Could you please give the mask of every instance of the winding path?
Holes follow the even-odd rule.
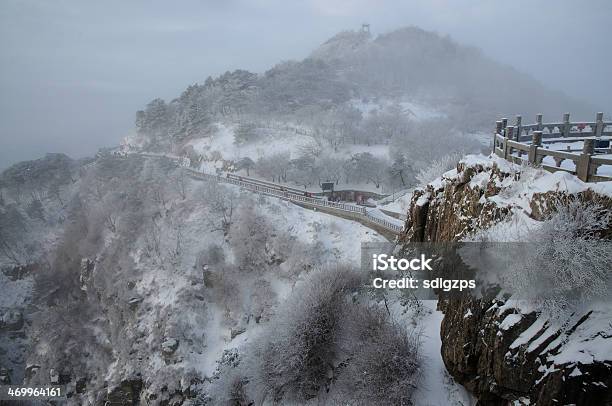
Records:
[[[205,180],[231,184],[238,186],[245,190],[286,200],[304,208],[308,208],[346,219],[356,221],[377,232],[392,241],[403,231],[404,221],[387,215],[377,208],[370,208],[350,203],[332,202],[308,192],[288,186],[244,176],[239,176],[229,173],[213,174],[205,173],[189,167],[181,157],[150,153],[135,153],[140,156],[171,159],[175,161],[195,178]]]
[[[232,184],[253,192],[286,200],[305,208],[310,208],[339,217],[356,221],[380,233],[390,240],[394,240],[403,230],[403,221],[386,215],[376,208],[368,208],[354,204],[329,201],[320,197],[316,197],[309,193],[297,189],[274,183],[247,177],[237,176],[227,173],[214,175],[201,172],[189,167],[184,168],[191,173],[193,177],[223,183]]]

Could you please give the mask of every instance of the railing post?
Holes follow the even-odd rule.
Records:
[[[594,153],[594,140],[592,139],[585,139],[584,141],[583,148],[583,152],[581,153],[591,155]]]
[[[496,128],[495,133],[497,134],[501,134],[502,132],[502,124],[503,124],[501,120],[497,120],[499,121],[496,121]]]
[[[529,150],[528,161],[529,163],[534,165],[539,164],[537,156],[537,151],[540,146],[541,146],[542,140],[542,130],[538,130],[533,132],[532,137],[532,143]]]
[[[493,141],[493,153],[496,153],[496,149],[498,144],[497,137],[498,134],[502,134],[502,122],[503,121],[500,120],[496,121],[496,127],[494,136]]]
[[[570,113],[564,113],[563,117],[563,121],[562,136],[564,137],[568,137],[570,132],[571,127],[570,118]]]
[[[515,140],[520,143],[520,137],[522,133],[522,116],[520,115],[516,115],[516,129]],[[518,150],[517,152],[519,159],[522,155],[522,151]]]
[[[508,119],[506,118],[502,118],[502,129],[505,129],[507,126]]]
[[[601,137],[603,130],[603,112],[598,112],[596,116],[596,123],[595,128],[593,132],[594,132],[595,137]]]
[[[585,182],[589,182],[590,172],[590,164],[591,156],[594,152],[594,139],[585,139],[584,141],[582,154],[580,155],[576,164],[576,174],[578,178]]]
[[[513,139],[514,127],[515,126],[509,126],[506,128],[506,132],[504,140],[504,149],[503,147],[504,155],[504,159],[508,160],[510,154],[511,155],[512,153],[512,148],[508,145],[508,141],[510,141]]]
[[[537,132],[538,131],[542,131],[543,127],[542,126],[543,119],[543,115],[540,113],[536,115]]]

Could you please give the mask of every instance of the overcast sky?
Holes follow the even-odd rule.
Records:
[[[612,26],[609,19],[612,14],[612,0],[506,0],[502,1],[484,0],[323,0],[99,1],[0,0],[0,169],[19,160],[35,158],[47,152],[64,152],[76,157],[94,153],[98,147],[116,145],[133,127],[134,112],[155,97],[174,98],[190,83],[201,82],[208,76],[239,68],[262,72],[281,60],[304,58],[317,46],[339,31],[359,28],[362,22],[370,22],[373,34],[379,34],[410,24],[449,35],[459,42],[480,47],[489,56],[531,74],[552,88],[561,89],[593,104],[608,114],[612,113],[612,64]]]

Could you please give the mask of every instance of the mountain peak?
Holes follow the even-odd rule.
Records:
[[[309,57],[316,59],[328,60],[341,59],[362,50],[371,41],[372,37],[369,31],[361,30],[347,30],[337,34],[318,47]]]

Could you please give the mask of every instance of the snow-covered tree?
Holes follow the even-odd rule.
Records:
[[[161,135],[168,128],[169,122],[169,111],[168,106],[163,99],[157,98],[150,102],[146,107],[144,111],[137,112],[137,125],[139,131],[153,135]]]
[[[305,188],[318,182],[318,168],[315,163],[315,159],[310,156],[301,156],[291,161],[287,173],[287,179]]]
[[[388,169],[391,180],[392,183],[401,185],[402,186],[407,186],[409,180],[412,176],[412,168],[404,154],[396,154],[392,164]]]
[[[257,124],[250,122],[239,123],[234,132],[234,144],[240,145],[255,141],[257,140],[259,134],[258,133]]]
[[[239,206],[235,214],[234,221],[231,227],[228,235],[232,245],[237,264],[242,269],[248,271],[261,272],[268,262],[269,256],[269,242],[272,232],[272,228],[267,222],[266,218],[260,214],[251,202],[247,200],[242,202]]]
[[[233,220],[234,211],[238,205],[238,197],[234,191],[226,187],[211,181],[203,184],[196,195],[200,195],[204,198],[211,213],[210,224],[212,231],[223,231],[224,235],[228,233]]]
[[[416,332],[407,330],[408,326],[395,323],[386,310],[377,305],[352,305],[350,315],[344,323],[342,346],[347,359],[345,369],[339,372],[338,377],[330,392],[330,398],[341,404],[350,403],[376,405],[413,405],[411,398],[421,383],[424,360],[420,357],[419,338]]]
[[[385,179],[386,175],[387,163],[382,159],[376,157],[367,151],[362,153],[354,154],[350,159],[350,170],[354,171],[353,176],[359,181],[371,182],[378,188]]]
[[[319,171],[320,181],[331,181],[337,184],[342,177],[343,172],[344,168],[344,160],[328,155],[326,155],[317,160],[316,165],[320,168]]]
[[[512,264],[512,269],[505,281],[516,295],[537,300],[543,309],[553,316],[569,313],[579,306],[609,294],[610,274],[612,267],[612,257],[610,256],[611,242],[601,238],[612,228],[612,211],[592,201],[585,201],[580,198],[571,197],[566,199],[560,198],[555,204],[553,214],[538,227],[531,230],[525,237],[528,243]]]
[[[239,161],[237,162],[236,167],[238,170],[246,170],[247,174],[247,176],[250,176],[250,170],[254,168],[255,167],[255,163],[252,159],[248,157],[244,157]]]
[[[349,269],[313,270],[296,289],[284,309],[255,344],[250,361],[250,370],[253,375],[250,383],[254,396],[258,401],[287,402],[293,401],[301,403],[316,396],[321,388],[326,384],[331,363],[337,355],[340,326],[344,317],[346,295],[356,287],[357,279]]]
[[[435,160],[434,160],[427,166],[421,168],[416,175],[416,178],[420,186],[424,186],[439,177],[446,172],[454,168],[462,157],[459,153],[452,153]]]
[[[267,179],[271,179],[273,181],[287,181],[287,175],[290,165],[290,154],[286,152],[281,152],[268,155],[259,158],[256,163],[255,169],[258,174]]]

